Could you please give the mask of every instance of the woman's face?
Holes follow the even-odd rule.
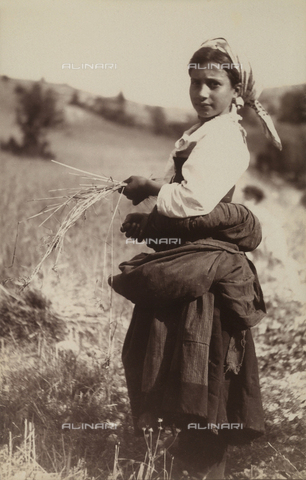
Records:
[[[200,68],[192,68],[190,72],[191,81],[190,86],[190,98],[193,106],[201,119],[206,120],[218,115],[229,113],[233,98],[237,97],[239,86],[232,87],[230,80],[227,73],[224,69],[216,67],[211,62],[208,62],[200,65]]]

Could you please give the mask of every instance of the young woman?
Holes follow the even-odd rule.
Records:
[[[140,255],[120,265],[122,273],[109,281],[115,290],[136,304],[123,349],[123,360],[136,431],[149,426],[154,428],[158,417],[163,419],[165,424],[178,426],[181,430],[179,447],[184,469],[201,478],[223,478],[227,443],[246,441],[264,432],[263,417],[255,352],[250,328],[262,318],[265,310],[261,292],[255,270],[242,252],[255,249],[260,241],[260,225],[250,211],[243,206],[230,203],[234,185],[248,167],[249,158],[244,131],[239,122],[241,118],[237,113],[237,105],[249,104],[259,115],[269,136],[280,148],[280,142],[270,118],[255,98],[254,82],[250,65],[233,53],[225,39],[213,39],[203,44],[190,60],[189,73],[191,79],[190,98],[199,118],[199,123],[186,132],[177,142],[168,162],[166,179],[171,182],[162,184],[136,176],[129,177],[123,193],[136,205],[150,195],[157,195],[156,206],[150,215],[140,214],[129,214],[121,227],[126,236],[141,239],[145,237],[157,238],[178,237],[181,241],[181,247],[162,243],[154,246],[157,253]]]

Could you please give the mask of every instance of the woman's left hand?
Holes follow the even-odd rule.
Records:
[[[142,241],[145,230],[148,220],[149,214],[139,213],[132,213],[128,214],[121,227],[121,232],[125,232],[126,237],[131,238],[137,239],[138,241]]]

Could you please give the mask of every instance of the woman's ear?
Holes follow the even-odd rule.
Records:
[[[235,92],[234,93],[233,98],[236,98],[240,96],[241,92],[241,83],[239,83],[235,85],[234,88]]]
[[[241,92],[242,88],[241,87],[241,83],[239,83],[234,86],[234,91],[233,95],[232,102],[236,107],[237,110],[241,109],[244,105],[244,101],[241,96]]]

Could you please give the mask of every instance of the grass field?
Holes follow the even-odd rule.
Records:
[[[115,293],[112,299],[112,312],[109,311],[110,292],[107,286],[102,287],[103,269],[109,274],[122,261],[130,258],[143,250],[143,246],[126,245],[124,236],[119,232],[120,224],[132,207],[123,197],[113,227],[113,256],[108,244],[106,264],[104,260],[105,237],[118,194],[114,194],[112,200],[101,202],[69,231],[57,273],[51,270],[55,258],[49,259],[29,288],[37,292],[37,299],[28,305],[29,312],[37,312],[37,302],[41,294],[51,301],[51,306],[46,306],[43,315],[58,315],[69,326],[82,333],[83,341],[81,354],[56,358],[54,346],[56,339],[47,339],[43,330],[45,319],[41,321],[42,334],[20,345],[13,334],[4,341],[1,348],[2,376],[0,387],[1,438],[3,445],[0,451],[3,479],[16,478],[49,479],[48,472],[76,479],[145,478],[130,475],[140,467],[145,457],[146,447],[144,440],[133,438],[127,395],[120,358],[121,348],[133,306]],[[268,315],[254,332],[258,351],[263,397],[267,421],[267,436],[247,447],[230,449],[227,479],[250,478],[303,478],[306,466],[302,447],[306,432],[301,413],[305,400],[302,352],[305,348],[303,337],[305,322],[300,304],[294,296],[284,297],[279,286],[286,287],[280,266],[266,258],[262,261],[261,277],[268,304]],[[1,180],[2,204],[0,224],[1,228],[1,283],[8,292],[1,291],[1,305],[8,305],[12,321],[25,315],[26,308],[17,293],[23,279],[29,275],[40,259],[49,236],[56,227],[54,222],[39,228],[41,217],[30,220],[25,219],[41,210],[48,203],[31,200],[57,194],[48,190],[77,186],[79,179],[68,174],[65,169],[48,161],[13,156],[1,151]],[[95,173],[101,173],[121,181],[130,175],[161,176],[165,162],[174,144],[171,140],[134,129],[114,124],[70,106],[67,110],[68,123],[49,134],[50,143],[58,161]],[[305,238],[305,210],[299,203],[300,193],[277,179],[267,181],[250,172],[245,175],[237,189],[236,199],[241,200],[241,187],[250,182],[262,186],[267,196],[265,205],[273,214],[283,218],[292,256],[303,271]],[[96,422],[117,422],[117,429],[94,432],[60,432],[61,422]],[[160,476],[154,473],[153,478],[164,478],[162,472],[165,455],[161,453],[156,462]],[[111,366],[108,362],[110,342],[109,333],[115,332]],[[35,426],[25,433],[25,420]],[[120,440],[119,457],[127,460],[114,461]],[[6,293],[15,292],[17,300]],[[101,299],[104,308],[97,307]],[[171,460],[167,459],[168,473]]]

